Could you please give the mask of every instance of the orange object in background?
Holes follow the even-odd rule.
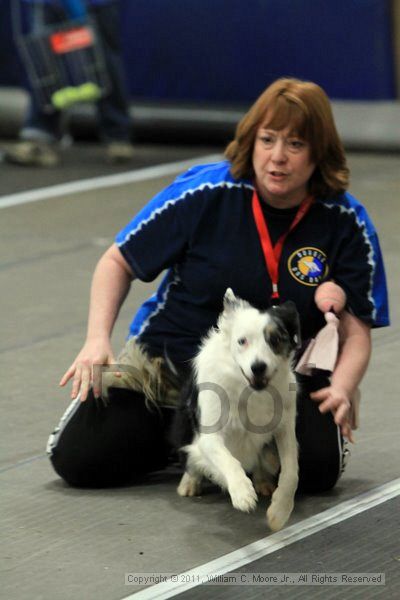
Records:
[[[57,54],[62,54],[92,46],[94,42],[93,32],[90,28],[82,26],[67,30],[68,31],[60,31],[50,35],[50,42],[53,52]]]

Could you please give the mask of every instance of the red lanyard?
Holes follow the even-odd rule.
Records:
[[[273,247],[267,225],[256,190],[253,191],[252,204],[253,213],[261,244],[265,259],[266,266],[272,282],[272,293],[271,298],[275,304],[279,299],[278,283],[279,277],[279,265],[284,243],[289,233],[294,229],[309,210],[314,200],[312,195],[303,200],[299,207],[294,219],[291,224],[289,229],[283,234],[280,237]]]

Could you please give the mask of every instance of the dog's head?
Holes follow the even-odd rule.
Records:
[[[229,336],[230,350],[233,359],[250,385],[257,390],[265,389],[272,378],[282,366],[290,363],[293,351],[300,344],[300,328],[298,314],[294,302],[288,302],[263,312],[253,307],[246,301],[235,296],[229,287],[224,298],[224,310],[219,321],[219,328],[225,336]]]

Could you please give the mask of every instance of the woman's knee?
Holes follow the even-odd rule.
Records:
[[[169,446],[165,439],[165,420],[159,411],[148,411],[143,396],[130,390],[110,389],[107,406],[101,400],[94,400],[92,393],[85,403],[78,403],[63,416],[60,425],[50,437],[48,451],[51,463],[56,473],[71,485],[82,487],[103,487],[121,485],[140,479],[146,473],[164,468],[168,463]]]
[[[317,403],[310,399],[309,392],[320,388],[324,382],[316,379],[301,380],[301,392],[298,397],[298,408],[296,428],[296,432],[299,448],[299,490],[308,493],[319,493],[327,491],[333,488],[341,475],[343,466],[343,444],[339,429],[335,422],[331,413],[321,413]]]
[[[116,457],[112,456],[89,456],[83,453],[79,458],[74,452],[70,452],[68,448],[56,448],[49,458],[54,470],[65,482],[74,487],[87,488],[98,488],[113,487],[130,484],[140,481],[147,473],[165,468],[167,461],[167,454],[158,456],[150,462],[142,457],[124,457],[120,455]]]
[[[313,449],[313,451],[300,449],[299,460],[299,480],[298,491],[306,493],[321,493],[331,490],[336,484],[342,472],[342,466],[343,460],[342,451],[339,445],[335,448]]]

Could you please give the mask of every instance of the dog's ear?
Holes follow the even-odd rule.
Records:
[[[236,296],[231,288],[227,288],[224,296],[223,303],[223,310],[225,314],[228,314],[239,308],[243,308],[250,307],[250,304],[245,300]]]
[[[278,316],[283,323],[289,335],[293,348],[299,348],[301,345],[301,333],[299,315],[295,303],[292,301],[287,301],[282,304],[274,307],[274,315]]]
[[[222,313],[222,317],[226,317],[230,316],[233,312],[239,308],[247,308],[251,305],[247,301],[240,298],[234,294],[232,289],[228,288],[225,293],[224,298],[224,309]]]
[[[240,299],[236,297],[232,289],[231,288],[227,288],[227,289],[224,296],[223,302],[223,306],[224,312],[229,312],[239,307],[240,303]]]

